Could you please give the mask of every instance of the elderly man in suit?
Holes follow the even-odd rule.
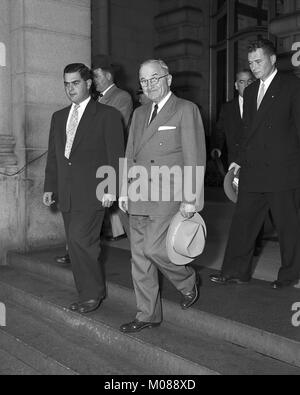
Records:
[[[145,94],[152,101],[135,110],[131,124],[126,154],[128,162],[128,168],[132,170],[142,168],[145,172],[136,182],[141,182],[140,188],[136,189],[142,193],[137,199],[133,192],[129,194],[129,189],[133,187],[134,192],[134,183],[130,176],[131,172],[124,171],[124,181],[119,201],[120,208],[130,213],[131,248],[132,256],[132,274],[138,310],[135,320],[120,327],[122,332],[137,332],[145,328],[149,328],[160,325],[162,318],[162,313],[158,275],[158,270],[164,274],[182,295],[181,306],[185,310],[197,301],[199,294],[197,276],[196,272],[189,266],[177,266],[169,261],[166,248],[166,236],[173,216],[180,210],[184,217],[189,218],[196,212],[202,210],[204,203],[203,188],[204,184],[204,169],[206,161],[206,154],[204,130],[200,112],[196,105],[188,101],[177,98],[170,90],[172,79],[166,64],[160,60],[149,60],[141,65],[139,74],[140,82]],[[158,180],[158,185],[153,185],[155,181],[151,177],[151,171],[154,167],[171,169],[177,165],[182,172],[186,168],[193,169],[193,177],[177,180]],[[200,193],[192,200],[185,200],[185,194],[181,193],[181,200],[172,198],[166,201],[162,197],[168,188],[176,194],[175,189],[180,194],[188,183],[195,191],[196,183]],[[159,197],[155,199],[145,191],[157,190]],[[199,166],[203,171],[196,179],[195,170]]]
[[[90,96],[90,89],[92,82],[92,74],[89,68],[81,63],[68,65],[64,71],[64,82],[66,94],[72,105],[54,114],[52,118],[49,140],[48,156],[45,174],[44,196],[43,201],[46,206],[50,206],[57,197],[63,217],[74,277],[79,296],[79,301],[71,305],[69,309],[83,313],[88,313],[97,309],[105,297],[106,289],[103,269],[98,261],[100,253],[100,232],[103,220],[105,207],[110,207],[116,199],[115,190],[110,191],[102,196],[96,196],[96,192],[99,181],[96,177],[97,170],[103,166],[110,166],[117,170],[119,166],[119,158],[123,157],[124,150],[122,120],[119,112],[112,108],[93,101]]]
[[[276,67],[276,52],[273,44],[267,40],[260,40],[249,46],[248,57],[250,68],[258,81],[249,86],[245,91],[244,98],[244,121],[245,127],[239,157],[231,166],[237,172],[240,168],[239,197],[232,224],[221,273],[210,277],[212,281],[221,284],[243,284],[249,282],[252,272],[251,264],[255,240],[267,213],[270,208],[278,234],[281,251],[282,265],[277,278],[271,285],[273,289],[278,289],[295,284],[300,278],[300,225],[296,192],[300,185],[300,81],[294,76],[286,75],[279,72]]]
[[[99,94],[98,102],[104,104],[114,107],[121,113],[124,130],[124,139],[127,141],[128,128],[133,109],[133,104],[132,99],[129,93],[117,87],[114,81],[116,68],[109,56],[105,55],[96,55],[92,60],[92,67],[94,78],[94,82],[96,90]],[[108,237],[107,239],[116,240],[124,234],[124,229],[129,238],[129,223],[128,216],[118,209],[118,206],[112,206],[109,211],[109,220],[111,224],[112,238]]]

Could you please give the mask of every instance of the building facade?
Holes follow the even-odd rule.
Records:
[[[62,81],[62,70],[66,64],[74,62],[90,63],[92,54],[102,53],[111,55],[116,62],[122,66],[121,86],[133,94],[139,86],[137,77],[139,65],[145,58],[162,57],[169,65],[174,78],[174,91],[180,96],[194,101],[201,109],[205,121],[207,136],[212,132],[222,102],[232,98],[234,93],[233,84],[236,70],[246,64],[245,49],[247,41],[260,36],[267,37],[276,42],[280,53],[279,67],[284,70],[293,70],[299,74],[297,50],[300,46],[300,0],[294,0],[133,0],[0,0],[0,219],[0,240],[1,262],[4,262],[5,252],[9,249],[25,250],[64,243],[64,231],[59,213],[51,211],[42,205],[43,181],[46,155],[26,167],[29,162],[46,152],[51,114],[67,104]],[[23,173],[14,174],[25,165]],[[293,66],[291,59],[296,60]]]

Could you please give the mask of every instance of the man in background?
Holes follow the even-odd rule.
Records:
[[[116,67],[108,55],[97,55],[92,60],[92,66],[95,88],[99,95],[98,99],[99,103],[105,104],[113,107],[121,113],[122,117],[124,132],[125,143],[127,140],[128,128],[133,109],[133,104],[132,99],[129,93],[117,87],[115,83],[115,77]],[[129,238],[129,224],[128,215],[119,210],[118,206],[114,205],[108,212],[108,216],[105,218],[104,229],[104,233],[109,226],[113,235],[105,237],[109,240],[114,241],[124,236],[124,230]]]

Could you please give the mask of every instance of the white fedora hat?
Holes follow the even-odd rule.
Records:
[[[206,226],[202,217],[197,212],[192,218],[188,219],[184,218],[179,211],[173,218],[168,230],[166,241],[166,245],[168,256],[171,262],[177,265],[186,265],[192,261],[203,252],[207,234]]]

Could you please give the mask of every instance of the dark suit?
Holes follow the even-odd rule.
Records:
[[[243,121],[242,121],[239,103],[239,99],[237,98],[222,106],[214,137],[213,138],[213,147],[223,151],[224,149],[225,141],[227,146],[228,152],[228,160],[229,164],[236,161],[239,151],[241,139],[243,131]]]
[[[257,112],[257,100],[260,82],[255,82],[245,90],[244,99],[244,120],[245,126],[240,153],[237,163],[241,165],[239,192],[239,197],[231,229],[222,271],[222,275],[237,277],[243,280],[249,280],[251,273],[251,261],[255,239],[267,213],[270,208],[277,229],[281,250],[282,266],[278,275],[278,280],[282,282],[289,281],[297,281],[300,276],[300,227],[296,197],[296,191],[300,184],[300,80],[295,77],[278,73],[275,77],[265,95],[260,107]]]
[[[90,100],[78,126],[69,159],[65,158],[66,132],[67,122],[71,106],[55,113],[52,118],[49,140],[49,149],[46,170],[44,192],[52,192],[57,196],[59,205],[63,215],[74,277],[81,301],[102,298],[105,294],[105,283],[103,273],[98,261],[100,250],[100,242],[99,238],[104,212],[101,201],[102,196],[96,197],[96,188],[101,181],[95,177],[98,168],[109,165],[118,171],[119,159],[124,155],[123,132],[121,116],[115,109]]]
[[[129,93],[121,89],[115,85],[107,91],[103,97],[99,97],[98,101],[103,104],[116,108],[120,112],[122,116],[123,125],[124,129],[124,139],[127,143],[128,133],[128,129],[133,109],[133,104],[132,99]],[[108,210],[109,218],[106,216],[104,221],[105,225],[109,221],[111,226],[112,236],[118,236],[124,233],[122,230],[123,227],[129,240],[130,236],[130,232],[128,215],[124,213],[119,209],[117,204],[116,204]],[[114,221],[121,221],[121,224],[116,226]]]

